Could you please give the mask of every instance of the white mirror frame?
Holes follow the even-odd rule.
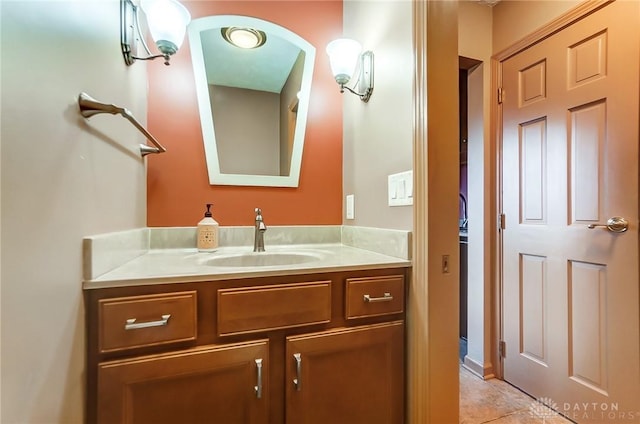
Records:
[[[209,181],[211,185],[259,186],[284,187],[298,187],[305,136],[309,101],[315,56],[315,48],[309,43],[298,35],[283,27],[260,19],[234,15],[215,15],[192,20],[188,27],[189,39],[195,79],[198,103]],[[211,29],[231,26],[248,27],[263,31],[269,35],[277,36],[292,43],[305,52],[304,65],[298,107],[289,175],[284,176],[235,174],[221,174],[217,149],[214,126],[204,61],[200,33]]]

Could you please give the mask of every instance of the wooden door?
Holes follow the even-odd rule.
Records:
[[[404,422],[404,353],[403,344],[404,326],[402,322],[394,322],[386,324],[373,325],[307,335],[288,337],[286,343],[286,422],[290,424],[378,424],[400,424]]]
[[[639,1],[616,1],[510,58],[502,62],[503,95],[502,154],[503,209],[506,216],[506,228],[503,232],[503,330],[505,343],[504,376],[506,380],[579,422],[627,422],[629,415],[640,411],[640,382],[638,260],[638,100],[640,22]],[[615,216],[625,217],[629,222],[628,232],[616,233],[601,227],[589,228]]]
[[[100,364],[98,374],[98,423],[105,423],[166,424],[185,423],[222,423],[229,424],[268,423],[268,379],[269,361],[267,340],[242,344],[227,345],[104,363]]]

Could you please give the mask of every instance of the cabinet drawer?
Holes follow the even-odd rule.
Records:
[[[241,288],[224,289],[218,290],[218,307],[217,318],[219,335],[225,335],[256,332],[291,327],[329,322],[331,318],[331,290],[330,281],[320,281],[315,282]]]
[[[99,349],[102,353],[132,348],[184,341],[195,340],[197,335],[197,291],[188,291],[168,294],[136,296],[106,299],[99,300]]]
[[[351,319],[374,316],[402,313],[404,306],[404,279],[402,275],[393,275],[389,276],[360,278],[352,278],[346,280],[346,306],[345,311],[347,319]]]

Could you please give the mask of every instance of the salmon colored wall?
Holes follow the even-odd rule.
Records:
[[[332,76],[325,47],[331,40],[342,36],[342,1],[201,1],[181,1],[190,11],[193,19],[209,15],[232,14],[252,16],[281,25],[300,35],[316,48],[316,54],[299,187],[291,188],[225,186],[211,186],[208,179],[188,38],[166,68],[159,59],[148,63],[148,128],[167,149],[167,153],[147,156],[147,226],[194,226],[203,216],[205,203],[214,203],[213,216],[222,225],[253,225],[254,207],[261,207],[267,225],[340,225],[342,220],[342,97]]]

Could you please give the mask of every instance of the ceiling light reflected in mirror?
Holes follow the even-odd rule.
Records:
[[[239,48],[248,49],[254,49],[263,46],[268,38],[265,32],[250,28],[230,27],[221,28],[221,32],[224,39],[231,44]]]

